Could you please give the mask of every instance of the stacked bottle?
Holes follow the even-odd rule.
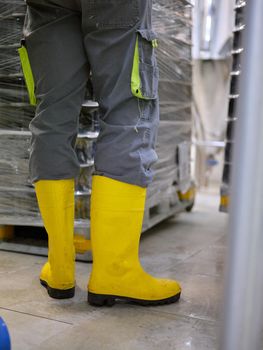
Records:
[[[242,41],[245,27],[244,18],[244,12],[246,4],[246,1],[242,0],[237,0],[235,7],[235,24],[233,42],[233,48],[232,52],[233,60],[233,68],[231,74],[231,79],[229,101],[226,138],[225,159],[223,175],[223,182],[221,188],[221,196],[220,211],[227,212],[229,207],[230,183],[232,163],[232,155],[234,140],[234,133],[236,122],[238,117],[236,109],[239,96],[239,84],[240,76],[242,72],[241,67],[241,58],[243,50],[243,46]]]

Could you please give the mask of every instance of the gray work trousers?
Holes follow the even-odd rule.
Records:
[[[152,165],[157,161],[155,146],[159,121],[158,82],[158,71],[154,49],[156,36],[151,27],[152,0],[27,0],[27,13],[24,30],[25,41],[34,77],[37,101],[36,114],[30,125],[32,136],[30,163],[30,172],[32,183],[41,180],[75,178],[79,173],[79,164],[74,150],[78,129],[78,120],[85,93],[87,80],[91,69],[95,94],[100,106],[100,134],[96,145],[95,164],[95,174],[106,176],[120,181],[145,187],[152,181],[153,175]],[[139,88],[134,92],[131,88],[131,77],[138,74]]]

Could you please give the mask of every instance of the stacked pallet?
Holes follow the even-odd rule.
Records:
[[[155,167],[156,173],[154,181],[150,187],[148,193],[148,202],[152,203],[167,199],[174,205],[171,206],[180,208],[183,200],[193,202],[193,196],[190,166],[190,154],[192,130],[192,115],[191,111],[192,99],[192,12],[192,7],[189,1],[183,0],[155,0],[153,7],[153,26],[158,35],[159,47],[157,51],[158,62],[160,70],[159,95],[160,95],[160,125],[157,146],[157,151],[159,160]]]
[[[157,51],[160,69],[160,102],[161,118],[157,149],[159,160],[155,167],[156,174],[153,182],[149,188],[144,225],[144,230],[179,211],[190,208],[193,202],[193,195],[190,171],[190,152],[192,121],[191,117],[192,85],[191,42],[191,7],[187,0],[154,0],[154,26],[159,36],[159,47]],[[22,30],[26,8],[23,0],[0,0],[0,156],[0,225],[12,225],[43,226],[38,209],[34,189],[29,181],[28,174],[28,168],[30,137],[28,126],[34,115],[34,108],[30,106],[22,74],[17,52],[22,35]],[[90,89],[87,89],[87,97],[80,116],[80,128],[76,146],[76,150],[81,167],[80,175],[76,180],[76,218],[75,225],[80,232],[85,232],[85,238],[88,238],[87,228],[89,227],[89,200],[91,192],[91,176],[93,171],[95,142],[99,132],[98,125],[99,111],[93,107],[97,104],[91,101]]]
[[[236,16],[234,33],[233,48],[232,52],[233,58],[233,66],[231,74],[231,82],[229,100],[229,104],[227,124],[226,142],[224,167],[223,176],[223,183],[221,187],[221,196],[220,211],[227,212],[229,208],[230,184],[231,173],[232,163],[232,157],[234,142],[234,132],[236,123],[238,116],[236,110],[238,100],[239,96],[239,83],[241,72],[241,58],[243,50],[242,40],[244,33],[245,26],[244,19],[244,12],[246,4],[246,1],[242,0],[237,0],[235,7]]]
[[[30,105],[21,70],[20,62],[17,50],[20,46],[26,9],[25,1],[19,0],[14,1],[0,0],[0,111],[0,145],[1,149],[0,166],[0,220],[2,224],[25,225],[36,225],[43,226],[38,209],[34,190],[28,178],[28,169],[30,138],[30,133],[28,129],[29,124],[34,115],[34,108]],[[82,221],[87,218],[89,213],[90,179],[94,162],[94,143],[98,135],[97,112],[93,110],[96,104],[85,101],[80,117],[80,126],[79,135],[76,146],[76,150],[81,168],[80,174],[76,181],[76,226],[86,225]]]

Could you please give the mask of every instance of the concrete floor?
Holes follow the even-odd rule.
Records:
[[[13,350],[47,349],[52,350],[70,349],[93,350],[97,349],[108,350],[153,350],[157,349],[167,350],[171,349],[182,350],[214,350],[218,348],[218,336],[221,300],[223,265],[226,248],[226,235],[227,215],[218,212],[219,197],[215,194],[219,190],[198,194],[197,203],[192,213],[183,213],[153,229],[142,237],[141,252],[142,262],[146,270],[158,276],[176,278],[181,282],[183,289],[182,299],[178,304],[148,308],[129,305],[116,305],[112,308],[93,308],[86,303],[86,286],[91,266],[83,263],[77,263],[77,290],[74,300],[58,301],[48,298],[45,289],[39,286],[38,275],[45,258],[5,252],[0,252],[0,315],[5,319],[11,334]]]

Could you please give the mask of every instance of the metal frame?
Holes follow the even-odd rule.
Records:
[[[222,335],[221,350],[262,350],[263,314],[263,227],[263,163],[262,159],[263,153],[263,72],[262,62],[263,56],[263,42],[261,36],[263,32],[263,0],[252,0],[247,3],[246,10],[246,27],[244,45],[244,53],[242,65],[242,75],[240,85],[240,97],[238,103],[238,116],[232,180],[232,189],[230,210],[229,239],[229,248],[225,291],[224,314],[222,326]]]

